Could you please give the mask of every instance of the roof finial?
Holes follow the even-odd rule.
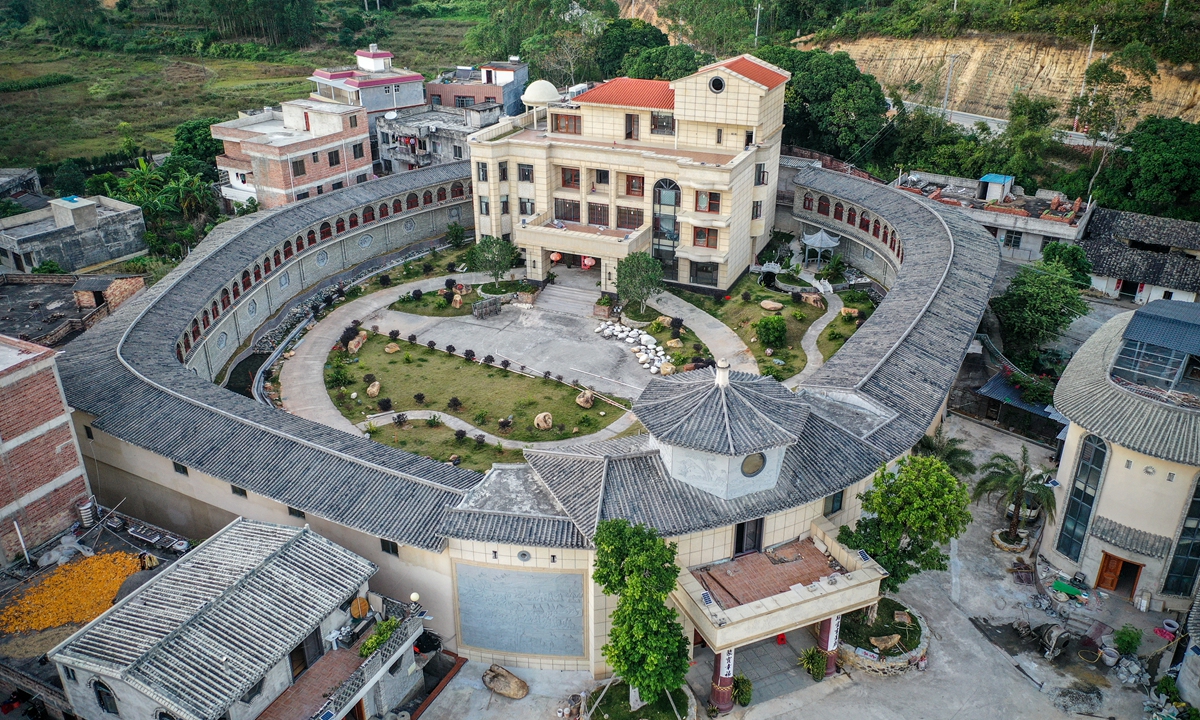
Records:
[[[719,386],[724,387],[729,385],[729,371],[730,365],[726,359],[722,358],[717,362],[716,369],[716,384]]]

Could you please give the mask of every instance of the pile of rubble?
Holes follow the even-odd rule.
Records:
[[[1150,675],[1143,661],[1139,658],[1131,656],[1125,656],[1115,665],[1115,671],[1116,677],[1121,683],[1129,685],[1136,684],[1149,685],[1150,681]]]

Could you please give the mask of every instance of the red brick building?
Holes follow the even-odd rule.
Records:
[[[362,107],[311,100],[295,100],[282,103],[279,110],[271,109],[241,113],[238,119],[211,125],[211,136],[224,142],[224,153],[215,159],[222,176],[221,194],[229,202],[245,202],[254,197],[261,207],[271,208],[369,180],[373,177],[370,138],[367,110]]]
[[[68,529],[77,518],[77,504],[89,498],[90,490],[57,370],[54,351],[41,346],[0,335],[0,543],[6,564],[23,558],[22,543],[32,549]]]

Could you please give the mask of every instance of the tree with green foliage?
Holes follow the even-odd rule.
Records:
[[[86,181],[83,173],[73,160],[66,160],[57,167],[54,176],[54,188],[59,197],[84,195],[86,191]]]
[[[937,458],[911,455],[898,461],[894,472],[883,467],[876,473],[871,489],[861,494],[863,516],[853,530],[844,524],[839,530],[838,541],[849,548],[864,550],[890,573],[880,584],[883,592],[893,592],[914,575],[927,570],[946,570],[948,557],[939,548],[965,531],[972,518],[968,509],[970,498],[966,484],[955,477],[946,464]]]
[[[822,50],[803,51],[779,46],[767,46],[754,51],[756,56],[792,73],[785,95],[785,142],[828,153],[849,160],[885,126],[888,106],[882,90],[874,77],[860,72],[853,59],[844,52],[828,53]]]
[[[102,18],[99,0],[37,0],[35,6],[37,16],[45,20],[51,27],[72,32],[83,32]]]
[[[666,0],[657,7],[658,17],[667,21],[673,34],[702,51],[720,57],[732,55],[753,38],[754,24],[754,12],[752,6],[740,0]]]
[[[638,304],[641,312],[645,312],[646,303],[653,296],[665,290],[663,282],[663,271],[661,263],[645,251],[632,253],[618,261],[616,284],[618,296],[625,305]]]
[[[770,315],[760,319],[754,325],[758,339],[764,346],[772,348],[779,348],[786,345],[787,326],[786,321],[782,316]]]
[[[1053,490],[1046,483],[1054,478],[1055,471],[1043,466],[1035,467],[1030,463],[1028,447],[1022,444],[1021,457],[1018,461],[1003,453],[994,453],[982,469],[983,474],[972,492],[972,500],[976,502],[985,497],[998,497],[998,505],[1002,510],[1011,504],[1015,508],[1004,541],[1014,544],[1020,540],[1018,532],[1024,524],[1023,514],[1031,499],[1033,505],[1042,508],[1051,523],[1055,517],[1056,499]]]
[[[492,277],[493,281],[498,283],[505,273],[511,269],[514,263],[519,257],[519,251],[513,244],[499,237],[484,235],[479,240],[468,252],[467,263],[472,271],[483,272]]]
[[[34,274],[65,274],[66,272],[54,259],[49,259],[42,262],[31,270],[30,272]]]
[[[85,182],[85,189],[86,195],[91,196],[97,195],[112,196],[116,193],[119,186],[119,180],[115,174],[111,172],[105,172],[105,173],[94,175],[87,178]]]
[[[174,144],[172,148],[172,155],[181,155],[194,158],[208,164],[215,164],[215,157],[224,152],[223,142],[212,137],[210,126],[222,120],[218,118],[208,117],[186,121],[176,126],[174,134]]]
[[[1082,298],[1069,269],[1060,263],[1042,260],[1031,265],[1023,266],[1003,294],[991,300],[991,306],[999,321],[1003,335],[1006,353],[1015,356],[1033,351],[1056,337],[1073,321],[1089,312],[1089,308]]]
[[[977,471],[971,451],[961,446],[966,442],[961,438],[951,437],[944,433],[944,426],[940,425],[932,435],[923,435],[912,449],[913,455],[932,457],[940,460],[945,463],[952,473],[961,480],[971,476]]]
[[[1073,281],[1078,288],[1085,289],[1091,287],[1091,281],[1090,274],[1092,267],[1084,249],[1077,245],[1055,241],[1045,245],[1042,249],[1042,259],[1048,263],[1058,263],[1064,266],[1070,273]]]
[[[667,46],[669,42],[667,35],[653,25],[637,18],[631,19],[619,18],[609,23],[598,38],[595,53],[595,60],[601,78],[608,79],[622,74],[622,63],[627,54],[635,48],[646,49]]]
[[[137,144],[133,134],[133,127],[129,122],[121,121],[118,124],[116,129],[121,138],[120,146],[122,152],[128,157],[133,157],[137,155]]]
[[[602,31],[604,21],[615,18],[619,15],[617,3],[613,0],[483,0],[489,19],[475,25],[465,35],[465,46],[469,52],[489,57],[503,57],[520,53],[522,44],[526,39],[536,35],[552,36],[556,33],[575,30],[592,36]]]
[[[602,653],[616,675],[621,677],[646,700],[681,687],[689,667],[688,649],[689,643],[677,618],[677,611],[665,605],[669,594],[674,589],[680,570],[676,562],[677,544],[664,542],[655,529],[642,525],[632,525],[624,518],[599,522],[593,541],[596,547],[593,580],[600,585],[606,595],[618,595],[617,606],[612,615],[608,642],[602,647]]]
[[[579,32],[565,30],[552,34],[537,34],[522,41],[520,55],[533,66],[536,74],[558,86],[566,86],[575,85],[578,80],[594,76],[595,42],[596,38]]]
[[[28,211],[24,207],[9,198],[0,198],[0,218],[11,217]]]
[[[700,52],[689,46],[680,44],[650,48],[634,48],[623,58],[620,74],[628,77],[643,79],[674,80],[694,73],[701,67],[716,60],[713,56]]]
[[[465,228],[455,221],[447,226],[445,238],[448,244],[452,247],[457,249],[465,246],[468,241],[466,237]]]

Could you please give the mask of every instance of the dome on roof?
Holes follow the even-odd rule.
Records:
[[[521,97],[521,101],[527,105],[543,105],[560,100],[561,95],[553,84],[545,80],[536,80],[528,86]]]

